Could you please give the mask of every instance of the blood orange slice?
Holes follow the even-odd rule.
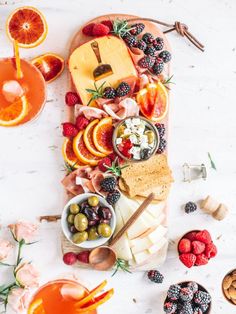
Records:
[[[91,291],[90,292],[87,296],[80,300],[81,301],[76,302],[76,307],[81,307],[85,304],[93,300],[93,299],[97,294],[103,290],[103,289],[107,284],[107,280],[104,280],[103,282],[96,287]]]
[[[43,301],[40,297],[39,299],[37,299],[30,305],[27,313],[30,314],[44,314],[46,313],[43,306]]]
[[[93,133],[93,141],[96,148],[102,153],[107,155],[113,152],[112,137],[113,133],[112,118],[110,117],[108,117],[101,120],[100,121],[94,128]]]
[[[96,166],[101,158],[92,154],[91,153],[87,148],[85,144],[83,139],[83,135],[84,131],[80,131],[77,135],[73,140],[73,149],[76,156],[81,162],[87,165]]]
[[[8,106],[3,108],[2,109],[0,105],[0,125],[3,126],[14,126],[18,124],[24,119],[28,112],[28,109],[29,105],[27,100],[25,96],[23,96]]]
[[[84,132],[83,137],[85,144],[88,150],[94,155],[100,157],[105,157],[106,155],[102,153],[97,150],[95,144],[94,146],[93,137],[93,132],[96,125],[98,124],[99,120],[100,119],[96,119],[89,123]]]
[[[140,107],[140,109],[142,113],[146,118],[150,119],[155,122],[157,122],[163,120],[166,115],[168,111],[168,94],[166,89],[164,85],[160,82],[156,84],[152,83],[147,85],[147,87],[139,91],[137,95],[136,99]]]
[[[64,63],[65,63],[63,58],[55,54],[50,53],[46,53],[48,54],[41,55],[37,57],[32,60],[32,64],[38,68],[42,74],[46,82],[49,83],[56,79],[63,71],[64,69]]]
[[[66,162],[71,166],[75,168],[79,168],[77,167],[84,165],[76,156],[73,150],[73,141],[71,139],[67,138],[66,138],[63,144],[62,149],[62,154],[65,161]]]
[[[13,41],[17,41],[19,46],[23,48],[31,48],[39,45],[46,38],[48,27],[45,19],[41,12],[35,8],[28,6],[24,6],[26,7],[21,7],[16,9],[9,17],[7,21],[6,27],[9,38]]]

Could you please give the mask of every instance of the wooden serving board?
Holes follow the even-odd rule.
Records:
[[[136,267],[131,267],[131,271],[145,271],[158,266],[164,263],[166,258],[168,246],[168,242],[157,252],[157,254],[153,255],[149,262],[147,264]],[[145,21],[145,32],[150,32],[156,37],[162,37],[164,40],[164,49],[171,51],[170,46],[168,41],[166,37],[163,33],[157,26],[157,25],[149,21]],[[82,31],[83,25],[75,35],[72,40],[69,50],[69,55],[78,47],[92,39],[90,37],[83,35]],[[104,20],[112,20],[116,18],[125,19],[131,19],[136,18],[138,20],[131,23],[142,22],[139,17],[131,15],[119,14],[112,14],[98,17],[86,23],[96,23],[100,22]],[[69,252],[79,252],[83,250],[72,244],[67,240],[63,234],[61,236],[61,245],[63,254]],[[73,107],[68,107],[68,119],[66,120],[73,122],[75,117],[74,116],[74,111]],[[170,63],[166,63],[163,73],[166,78],[171,76],[170,67]],[[169,111],[162,123],[164,123],[166,128],[166,133],[165,137],[168,143],[168,131]],[[69,86],[68,90],[75,91],[71,77],[69,72],[68,83],[69,81]],[[83,268],[92,269],[89,264],[85,264],[78,262],[76,266]],[[166,201],[165,212],[165,220],[164,225],[167,226],[167,203]],[[66,193],[65,204],[73,195]]]

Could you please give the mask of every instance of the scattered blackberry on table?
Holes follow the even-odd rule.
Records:
[[[156,53],[156,51],[154,47],[150,46],[148,46],[145,50],[144,52],[145,54],[150,56],[155,57]]]
[[[160,141],[159,146],[157,152],[159,154],[161,154],[165,151],[167,143],[165,139],[163,138],[161,138]]]
[[[143,51],[145,51],[146,47],[147,49],[147,44],[142,40],[138,40],[137,44],[137,48]]]
[[[148,272],[148,276],[149,280],[151,280],[153,282],[158,283],[162,283],[164,279],[164,276],[157,270],[151,270],[149,271]]]
[[[167,302],[164,304],[164,308],[163,308],[165,313],[169,314],[176,313],[177,309],[177,304],[172,302]]]
[[[116,89],[116,94],[118,97],[122,97],[126,95],[130,92],[130,88],[129,84],[125,82],[121,82]]]
[[[165,134],[165,127],[163,123],[158,123],[155,125],[158,131],[160,137],[163,137]]]
[[[170,286],[167,292],[167,294],[168,298],[174,301],[179,299],[180,292],[181,288],[179,285],[175,284],[174,284]]]
[[[115,177],[112,176],[104,178],[101,182],[100,185],[103,191],[107,192],[111,192],[115,189],[117,182]]]
[[[131,33],[129,34],[135,35],[139,35],[144,30],[145,26],[143,23],[138,23],[131,25],[131,27],[132,28],[129,32]]]
[[[146,33],[142,36],[142,40],[147,44],[151,44],[154,40],[154,38],[152,34],[150,33]]]
[[[179,312],[179,314],[193,314],[193,309],[191,303],[184,303],[181,308]]]
[[[194,302],[197,304],[203,305],[207,304],[211,302],[211,297],[209,293],[202,291],[197,291],[194,295]]]
[[[163,51],[157,56],[162,59],[164,63],[166,63],[170,61],[171,59],[171,53],[166,50]]]
[[[138,42],[135,36],[133,36],[127,33],[123,38],[126,44],[130,47],[136,47]]]
[[[193,202],[188,202],[185,206],[185,212],[188,213],[194,212],[197,208],[197,205]]]
[[[162,50],[164,46],[164,42],[163,38],[159,37],[157,37],[153,42],[152,44],[156,51],[158,51]]]
[[[107,99],[114,99],[116,96],[116,90],[112,87],[106,87],[103,91],[103,97]]]
[[[157,75],[161,74],[164,68],[164,63],[162,59],[158,57],[155,61],[155,62],[152,68],[152,72],[156,75]]]
[[[182,300],[184,302],[190,302],[193,298],[193,292],[190,288],[186,287],[182,288],[181,288],[179,297],[181,301]]]
[[[198,307],[194,307],[193,312],[193,314],[203,314],[204,313],[202,309],[201,308],[197,306]]]
[[[151,149],[147,148],[143,148],[145,149],[142,149],[140,153],[140,157],[142,160],[146,160],[150,158],[152,152]]]
[[[107,202],[111,205],[113,205],[119,200],[120,196],[121,196],[119,191],[117,190],[112,191],[114,192],[109,192],[106,198]]]
[[[153,57],[147,56],[145,56],[138,61],[138,65],[143,68],[146,68],[151,69],[153,67],[155,60]]]
[[[198,289],[198,284],[197,283],[192,281],[193,282],[189,282],[187,286],[189,288],[193,291],[193,293],[197,292],[199,288]]]

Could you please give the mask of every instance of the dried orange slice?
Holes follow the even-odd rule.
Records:
[[[62,149],[62,154],[65,161],[66,162],[71,166],[75,167],[73,168],[78,168],[80,166],[84,165],[76,156],[73,150],[73,141],[71,139],[67,138],[66,138],[63,144]]]
[[[166,115],[168,111],[168,94],[166,89],[164,85],[160,82],[156,84],[152,83],[147,85],[146,88],[143,89],[139,91],[136,97],[137,103],[139,104],[141,112],[146,118],[150,119],[155,122],[157,122],[163,120]]]
[[[3,108],[0,108],[0,126],[14,126],[18,124],[24,119],[28,112],[28,109],[29,105],[27,100],[25,96],[23,96],[8,106]]]
[[[91,291],[90,292],[87,296],[80,300],[81,301],[76,302],[76,307],[82,307],[82,306],[90,301],[92,301],[95,295],[96,296],[107,284],[107,280],[104,280],[103,282],[96,287]]]
[[[32,64],[38,68],[42,74],[46,82],[49,83],[56,79],[59,75],[63,72],[65,63],[63,58],[55,54],[51,53],[46,53],[48,54],[41,55],[37,57],[32,60]]]
[[[89,123],[84,132],[83,137],[85,144],[88,150],[94,155],[100,157],[105,157],[106,155],[102,153],[97,150],[95,144],[94,146],[93,137],[93,133],[94,127],[98,124],[99,120],[100,119],[96,119]]]
[[[110,117],[106,117],[108,118],[104,118],[94,127],[93,134],[93,140],[94,144],[98,151],[102,153],[107,155],[113,152],[112,137],[113,133],[112,118]]]
[[[46,37],[48,29],[46,21],[44,17],[40,11],[33,7],[28,6],[24,6],[16,9],[9,17],[7,21],[6,27],[7,33],[9,37],[12,41],[17,40],[19,47],[26,48],[30,48],[38,46]]]
[[[44,314],[46,313],[43,306],[43,301],[40,297],[40,299],[36,299],[29,307],[27,313],[28,314]]]
[[[87,165],[96,166],[101,158],[92,154],[91,153],[87,148],[85,144],[83,139],[83,135],[84,131],[83,130],[79,132],[75,138],[74,136],[73,143],[73,149],[76,156],[81,162]]]

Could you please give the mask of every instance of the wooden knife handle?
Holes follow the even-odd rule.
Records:
[[[97,41],[95,41],[91,43],[91,46],[93,50],[99,64],[102,62],[100,53],[99,46]]]

